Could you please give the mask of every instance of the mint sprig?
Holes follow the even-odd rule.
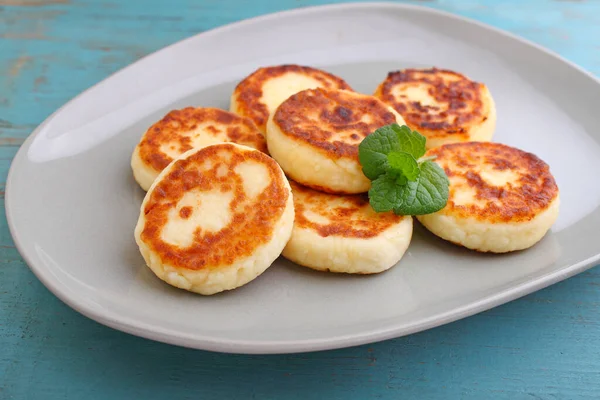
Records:
[[[418,163],[411,153],[397,151],[393,151],[387,154],[388,162],[390,169],[400,172],[407,180],[411,181],[415,181],[418,177],[420,172]]]
[[[429,158],[422,158],[426,151],[426,138],[408,127],[392,124],[380,128],[365,138],[359,146],[359,160],[363,168],[363,172],[372,182],[369,192],[369,200],[372,207],[376,212],[384,212],[393,211],[400,215],[420,215],[432,213],[444,208],[448,200],[449,188],[449,181],[443,169]]]

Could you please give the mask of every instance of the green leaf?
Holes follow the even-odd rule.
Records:
[[[406,185],[408,181],[407,177],[400,172],[394,170],[390,170],[390,173],[394,174],[395,178],[396,184],[402,186],[402,185]]]
[[[398,215],[420,215],[432,213],[438,211],[447,205],[449,182],[442,168],[432,161],[426,161],[421,166],[421,171],[416,181],[409,181],[403,185],[397,184],[397,174],[390,171],[374,180],[368,194],[371,206],[377,212],[385,212],[393,210]]]
[[[359,160],[363,168],[364,174],[372,181],[369,196],[371,206],[377,212],[388,212],[393,210],[396,214],[411,215],[420,215],[432,213],[440,210],[446,205],[449,193],[449,181],[443,169],[428,157],[422,158],[426,151],[426,138],[408,127],[392,124],[380,128],[364,139],[359,146]]]
[[[418,177],[420,172],[419,167],[417,161],[411,154],[404,152],[393,151],[387,154],[387,159],[389,164],[391,168],[400,172],[405,176],[407,180],[414,181]]]
[[[399,185],[396,183],[397,175],[391,171],[380,176],[376,179],[372,181],[371,187],[368,193],[370,204],[376,212],[385,212],[392,211],[398,204],[398,200],[402,195],[402,188],[407,185]]]
[[[398,150],[400,146],[398,136],[392,128],[386,126],[379,129],[366,137],[359,145],[359,161],[363,168],[363,173],[371,180],[375,179],[380,175],[385,173],[389,168],[387,154],[392,151]]]
[[[387,155],[391,152],[404,152],[413,156],[415,160],[419,159],[425,153],[425,149],[426,138],[415,131],[413,131],[407,126],[400,126],[397,124],[392,124],[381,127],[366,137],[359,146],[359,161],[363,168],[363,172],[368,178],[372,180],[388,171],[390,167]]]
[[[416,181],[410,181],[405,185],[400,187],[399,196],[396,200],[397,204],[393,208],[395,213],[401,215],[421,215],[433,213],[440,210],[446,206],[449,193],[449,181],[444,171],[439,165],[432,161],[425,161],[420,166],[421,171]]]
[[[426,138],[422,135],[416,131],[412,131],[407,125],[400,126],[396,124],[391,126],[396,132],[401,151],[411,154],[415,159],[418,159],[424,155],[426,151]]]

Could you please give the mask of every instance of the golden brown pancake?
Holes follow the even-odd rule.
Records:
[[[434,156],[437,163],[443,167],[451,182],[448,203],[442,212],[467,217],[471,217],[493,223],[500,222],[514,222],[530,220],[548,207],[558,195],[558,188],[547,164],[533,154],[498,143],[484,142],[465,143],[445,145],[427,152],[426,156]]]
[[[369,199],[365,194],[355,195],[338,195],[325,193],[314,190],[290,181],[294,197],[295,217],[295,225],[301,228],[314,230],[320,237],[337,236],[352,238],[372,238],[401,221],[405,217],[392,213],[376,213],[369,204]],[[321,218],[310,219],[315,215]]]
[[[248,282],[264,271],[280,253],[291,233],[293,211],[290,187],[277,163],[265,154],[245,146],[229,143],[223,143],[189,151],[169,165],[159,176],[146,195],[136,231],[136,240],[150,268],[162,279],[173,285],[201,293],[208,294],[236,287]]]
[[[217,108],[200,108],[186,107],[186,108],[169,112],[165,117],[151,126],[143,136],[132,156],[132,165],[136,179],[146,191],[158,174],[175,158],[181,154],[193,148],[221,142],[232,142],[248,146],[266,153],[267,149],[264,136],[251,120]]]
[[[461,74],[447,70],[432,68],[430,69],[407,69],[388,73],[387,77],[379,86],[374,95],[393,107],[404,119],[409,127],[427,137],[427,147],[432,148],[443,144],[470,141],[490,141],[494,133],[496,118],[495,105],[487,87],[483,84],[471,80]]]
[[[279,163],[288,176],[302,184],[325,192],[347,194],[366,192],[370,186],[370,182],[364,175],[358,159],[358,146],[364,138],[380,127],[394,123],[404,124],[402,118],[388,106],[375,97],[342,90],[332,90],[319,88],[306,90],[293,95],[281,104],[270,118],[267,131],[267,140],[270,153]]]
[[[547,164],[533,154],[498,143],[486,142],[469,142],[444,145],[428,151],[425,155],[434,157],[436,162],[444,169],[450,181],[448,202],[445,208],[435,213],[417,217],[430,231],[447,240],[478,251],[503,252],[518,250],[530,247],[542,238],[557,218],[559,203],[559,190]]]
[[[338,272],[363,274],[380,272],[388,269],[399,261],[410,242],[412,234],[412,218],[408,216],[400,216],[393,213],[377,213],[370,207],[367,195],[334,195],[313,190],[291,181],[295,211],[294,227],[291,238],[283,252],[284,257],[304,266],[319,270]]]
[[[252,119],[262,132],[266,132],[266,124],[270,114],[277,106],[291,95],[306,89],[320,87],[332,89],[340,89],[351,90],[350,86],[342,79],[332,74],[312,67],[296,65],[280,65],[260,68],[241,81],[236,87],[232,97],[231,106],[231,111]]]

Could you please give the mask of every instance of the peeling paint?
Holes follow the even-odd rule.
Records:
[[[41,40],[48,39],[44,36],[43,32],[35,31],[31,31],[33,32],[22,32],[24,33],[11,32],[0,34],[0,38],[4,39],[23,40]]]
[[[59,4],[68,4],[70,0],[0,0],[0,6],[43,6]]]
[[[34,89],[36,92],[39,88],[41,86],[47,83],[48,79],[44,76],[38,76],[34,81]]]
[[[24,142],[25,138],[11,137],[0,137],[0,146],[21,146]]]
[[[9,75],[12,77],[17,77],[25,66],[32,61],[32,57],[23,55],[19,57],[18,57],[12,64],[9,70]]]
[[[0,118],[0,147],[2,146],[1,141],[6,139],[7,143],[17,144],[21,144],[17,141],[25,139],[19,139],[20,134],[25,133],[27,134],[35,129],[36,125],[34,124],[28,124],[18,125],[14,124],[9,121]]]
[[[7,29],[0,34],[0,39],[31,40],[54,40],[46,35],[46,23],[53,21],[60,15],[64,14],[66,11],[54,10],[34,10],[36,11],[26,10],[28,11],[14,12],[6,14],[0,14],[0,26],[12,27],[11,29]]]
[[[50,21],[56,19],[56,17],[66,14],[66,11],[62,10],[48,9],[22,9],[12,8],[10,13],[0,15],[0,19],[3,23],[12,24],[18,22],[41,21],[39,20]]]

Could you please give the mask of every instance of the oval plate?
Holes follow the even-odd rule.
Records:
[[[316,7],[269,15],[229,25],[185,40],[142,59],[81,94],[49,117],[27,140],[14,159],[7,182],[6,209],[10,229],[18,249],[38,278],[58,297],[83,314],[108,326],[147,338],[195,348],[238,353],[278,353],[330,349],[377,341],[417,332],[477,313],[544,287],[585,270],[599,259],[600,241],[595,239],[600,222],[600,186],[596,184],[600,163],[597,106],[600,102],[600,84],[594,77],[561,58],[533,44],[482,24],[424,7],[370,3]],[[370,94],[390,70],[419,66],[436,66],[456,70],[487,84],[496,100],[499,118],[495,140],[533,152],[549,163],[561,190],[562,210],[554,229],[539,244],[524,252],[492,256],[466,251],[435,238],[417,225],[411,246],[401,262],[385,274],[364,277],[335,275],[310,271],[280,259],[261,277],[241,289],[206,298],[164,285],[145,266],[132,236],[143,194],[133,180],[129,164],[131,151],[146,128],[170,109],[192,105],[228,108],[228,99],[237,81],[261,65],[296,63],[322,67],[345,78],[356,90]]]

